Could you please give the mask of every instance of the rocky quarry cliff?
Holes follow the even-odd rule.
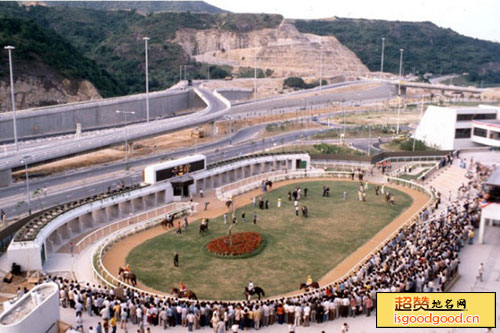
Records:
[[[21,110],[36,107],[92,100],[102,98],[96,88],[88,80],[71,79],[62,79],[56,76],[30,76],[24,75],[15,79],[15,89],[16,109]],[[0,81],[0,110],[5,112],[12,111],[11,100],[11,92],[10,81]]]
[[[336,76],[353,77],[369,72],[367,68],[354,53],[344,46],[334,36],[321,36],[299,32],[291,22],[284,20],[277,29],[265,29],[244,33],[234,32],[215,29],[198,30],[184,28],[177,31],[175,41],[183,47],[184,51],[198,61],[214,64],[233,66],[235,71],[240,67],[253,67],[257,61],[257,67],[264,71],[268,69],[272,70],[272,77],[300,76],[305,77],[319,77],[321,62],[323,77],[332,77]]]

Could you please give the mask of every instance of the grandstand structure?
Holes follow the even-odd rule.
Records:
[[[159,224],[164,217],[170,214],[176,217],[192,214],[196,209],[196,204],[189,201],[189,193],[197,193],[200,189],[214,192],[216,199],[223,201],[259,187],[263,180],[278,181],[311,177],[350,178],[351,171],[340,167],[338,172],[312,168],[310,156],[303,153],[281,153],[244,156],[210,165],[205,169],[192,174],[175,177],[170,180],[150,185],[144,184],[110,193],[95,196],[86,200],[50,209],[36,216],[20,231],[8,252],[8,262],[0,262],[5,267],[14,261],[29,269],[41,269],[47,272],[60,272],[60,266],[54,271],[52,261],[61,260],[55,253],[74,239],[76,257],[66,261],[67,270],[72,271],[74,266],[84,262],[91,263],[91,274],[76,276],[78,280],[98,284],[112,288],[124,286],[141,293],[145,291],[121,281],[118,276],[108,271],[102,261],[102,257],[110,246],[130,236],[148,229]],[[372,252],[346,273],[341,280],[347,278],[359,270],[368,259],[380,250],[403,230],[417,223],[424,213],[440,214],[433,210],[437,192],[441,194],[445,205],[455,197],[459,187],[468,180],[466,170],[454,164],[443,168],[435,167],[428,171],[427,182],[397,178],[397,174],[384,176],[376,169],[371,181],[397,184],[421,191],[427,194],[429,201],[384,241],[376,246]],[[490,195],[490,204],[483,208],[493,207],[497,210],[500,205],[497,201],[500,174],[497,171],[486,183]],[[500,215],[494,210],[492,217],[482,216],[479,237],[481,242],[486,223],[493,225],[493,220]],[[189,182],[189,192],[174,195],[174,183],[180,180]],[[402,167],[414,163],[418,165],[420,157],[413,156],[403,163],[394,161],[394,165]],[[50,302],[45,302],[39,306],[49,308],[58,314],[59,308]],[[331,285],[339,281],[330,281]],[[163,293],[157,297],[166,297]]]

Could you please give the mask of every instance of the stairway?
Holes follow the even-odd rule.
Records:
[[[467,170],[460,167],[456,165],[452,165],[446,167],[439,170],[433,175],[431,180],[426,183],[427,188],[431,186],[436,189],[436,193],[439,192],[441,193],[442,203],[449,203],[450,191],[451,191],[452,200],[455,200],[457,196],[457,191],[460,186],[469,182],[469,179],[465,177]]]

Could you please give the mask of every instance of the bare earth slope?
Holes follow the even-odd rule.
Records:
[[[241,33],[212,29],[201,30],[189,29],[179,29],[176,34],[175,42],[181,45],[186,53],[194,57],[198,61],[237,67],[253,67],[257,56],[257,67],[264,70],[271,69],[274,77],[295,76],[319,76],[321,56],[323,64],[322,68],[324,77],[341,75],[348,76],[353,76],[368,72],[367,68],[354,53],[344,46],[334,36],[322,36],[300,33],[294,25],[285,20],[275,29],[264,29],[245,33]]]

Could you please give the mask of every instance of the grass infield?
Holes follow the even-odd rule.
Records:
[[[143,283],[157,290],[168,292],[182,281],[202,299],[243,299],[243,289],[250,280],[265,290],[266,296],[277,295],[298,289],[300,283],[305,281],[309,274],[317,281],[350,254],[369,240],[380,230],[412,204],[412,198],[403,192],[387,187],[395,196],[396,206],[387,205],[382,195],[375,196],[374,185],[369,185],[366,202],[358,201],[359,182],[333,181],[325,180],[288,185],[262,194],[263,199],[271,202],[268,210],[261,210],[250,203],[246,206],[236,209],[238,223],[231,232],[255,231],[261,233],[267,245],[257,254],[244,259],[218,258],[208,254],[204,247],[208,241],[227,234],[232,213],[228,214],[228,224],[224,225],[222,216],[210,220],[208,232],[202,237],[199,233],[199,221],[190,222],[188,230],[180,235],[171,231],[149,240],[134,248],[126,258],[133,271]],[[287,194],[297,186],[308,189],[308,197],[300,199],[299,206],[307,205],[310,217],[295,216],[293,201],[288,201]],[[179,254],[179,268],[173,267],[173,255],[176,250]],[[330,186],[330,197],[322,197],[322,186]],[[279,195],[282,199],[281,209],[276,207]],[[246,223],[242,223],[241,216],[243,210],[246,214]],[[257,225],[252,222],[254,213],[257,213]],[[346,201],[342,200],[344,191],[348,192]]]

